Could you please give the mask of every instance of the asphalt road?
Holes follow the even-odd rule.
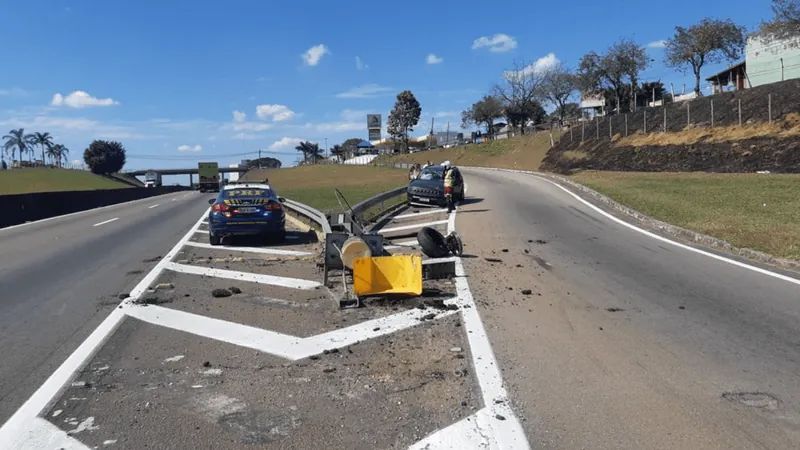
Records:
[[[129,291],[188,230],[207,207],[207,195],[202,196],[194,192],[181,192],[147,199],[10,229],[0,229],[0,356],[0,424],[11,415],[119,303],[118,294]]]
[[[466,246],[465,264],[474,295],[530,443],[544,448],[645,449],[800,449],[800,286],[741,268],[659,241],[613,222],[548,182],[529,175],[504,172],[463,170],[468,187],[468,204],[459,209],[456,223]]]

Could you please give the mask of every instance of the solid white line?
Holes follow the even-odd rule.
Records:
[[[159,206],[159,204],[155,204],[148,207],[150,209],[155,208]]]
[[[289,250],[271,248],[226,246],[224,245],[214,246],[208,243],[191,241],[187,241],[185,245],[190,246],[218,250],[247,252],[277,255],[298,256],[308,256],[314,254],[310,252]]]
[[[443,213],[447,213],[447,209],[438,209],[434,210],[422,211],[416,213],[412,213],[395,216],[390,218],[394,220],[397,219],[401,219],[412,218],[427,215]]]
[[[429,227],[446,224],[448,223],[447,219],[438,221],[423,223],[407,225],[376,230],[380,233],[387,233],[391,232],[408,230],[418,228]]]
[[[78,370],[86,364],[89,360],[114,332],[125,317],[124,308],[115,308],[110,314],[81,344],[13,415],[0,427],[0,442],[11,442],[19,436],[24,435],[35,426],[33,419],[39,415],[59,393],[65,385],[73,380]],[[134,300],[143,294],[158,277],[166,266],[178,253],[200,224],[199,219],[189,231],[134,288],[130,293],[130,297],[122,302],[124,304]],[[37,446],[37,441],[23,441],[18,448],[23,448],[27,450],[49,450],[53,448],[46,443]]]
[[[182,273],[243,281],[298,289],[309,290],[319,287],[321,283],[314,281],[302,279],[269,275],[212,268],[195,266],[170,262],[165,265],[165,269]]]
[[[114,218],[94,224],[93,227],[96,227],[119,220],[119,218]]]
[[[3,448],[26,450],[35,449],[82,450],[90,450],[90,448],[69,435],[47,420],[39,417],[32,418],[29,428],[19,435],[15,437],[16,441],[5,443],[11,446]]]
[[[32,225],[50,221],[79,215],[106,209],[148,201],[150,201],[155,197],[149,197],[147,198],[140,199],[100,207],[57,216],[47,218],[21,224],[14,225],[2,228],[0,228],[0,233],[4,231],[10,230]],[[165,196],[173,194],[162,194]]]
[[[435,258],[431,258],[422,260],[422,265],[433,264],[451,262],[456,262],[460,258],[455,256],[450,256],[452,257]]]
[[[178,199],[174,198],[172,199],[171,200],[171,201],[175,201]]]
[[[482,169],[513,172],[527,174],[552,184],[588,207],[610,220],[639,233],[657,240],[697,254],[701,255],[738,267],[788,282],[796,285],[800,285],[800,280],[798,279],[731,259],[678,242],[658,235],[638,227],[614,216],[604,211],[600,208],[590,203],[568,189],[555,182],[540,176],[533,172],[525,171],[518,171],[507,169],[500,169],[478,168]]]

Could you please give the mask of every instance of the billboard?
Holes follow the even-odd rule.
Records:
[[[379,114],[368,114],[367,117],[367,127],[369,130],[376,129],[380,129],[382,126],[381,115]]]
[[[368,140],[373,141],[378,141],[382,139],[381,133],[381,129],[379,128],[375,129],[371,128],[368,131]]]

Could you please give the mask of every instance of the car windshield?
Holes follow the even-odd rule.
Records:
[[[437,180],[442,179],[442,170],[437,168],[424,168],[421,172],[418,178],[420,180],[425,180],[423,181],[432,180]]]
[[[232,189],[223,191],[223,198],[230,198],[253,197],[271,197],[271,191],[267,189],[251,189],[244,188],[240,189]]]

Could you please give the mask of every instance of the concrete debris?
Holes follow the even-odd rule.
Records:
[[[546,241],[541,239],[538,239],[534,241],[537,245],[538,244],[542,245],[547,243]]]
[[[174,285],[171,283],[160,283],[153,288],[154,290],[165,289],[174,289]]]
[[[176,263],[181,264],[189,264],[189,260],[187,259],[179,259],[181,260],[177,260]]]
[[[325,349],[327,350],[323,350],[323,354],[325,355],[339,353],[339,349],[333,349],[329,350]]]
[[[486,257],[488,258],[484,258],[487,262],[494,263],[500,263],[504,262],[500,259],[496,258],[492,258]]]
[[[509,252],[509,249],[505,248],[501,250],[501,251],[505,253]]]
[[[140,306],[157,305],[168,303],[170,303],[172,300],[168,298],[162,298],[152,295],[146,295],[135,300],[131,302],[131,304]]]
[[[529,254],[531,252],[527,249],[525,249],[523,250],[525,254]]]
[[[323,373],[332,373],[336,371],[336,368],[325,368],[324,370],[323,368]]]
[[[606,308],[606,311],[611,312],[620,312],[625,311],[623,310],[625,309],[616,307],[612,307],[610,308]]]
[[[429,320],[433,320],[436,316],[436,314],[435,313],[431,313],[425,315],[420,318],[421,321]]]
[[[454,347],[450,349],[450,353],[451,352],[457,353],[462,351],[462,348],[460,347]]]
[[[120,293],[118,296],[119,299],[122,300],[126,299],[130,297],[130,294],[128,293]]]
[[[532,294],[532,290],[528,289],[525,289],[520,292],[524,295],[530,295]]]
[[[503,416],[499,414],[497,414],[496,413],[495,418],[502,421],[506,420],[507,419]]]
[[[201,365],[204,367],[210,367],[211,365],[212,364],[208,361],[206,361]]]
[[[213,298],[217,298],[230,297],[232,294],[229,290],[220,288],[219,288],[212,290],[211,294]]]
[[[243,291],[239,288],[234,286],[228,288],[229,291],[234,294],[241,294],[242,292]]]

